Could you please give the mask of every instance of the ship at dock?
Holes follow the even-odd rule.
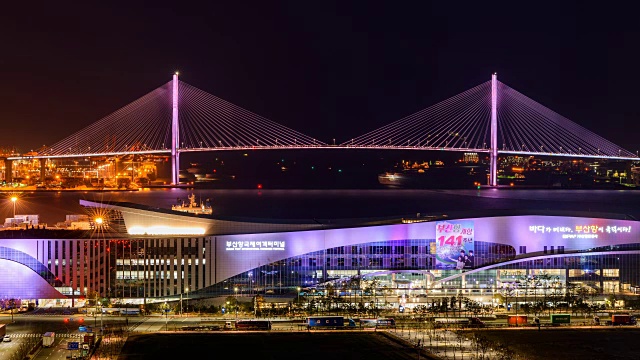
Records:
[[[188,202],[181,201],[178,198],[178,204],[172,206],[171,210],[176,211],[185,212],[198,215],[212,215],[212,208],[210,203],[210,199],[206,199],[206,201],[200,201],[200,203],[196,202],[195,194],[188,195]]]

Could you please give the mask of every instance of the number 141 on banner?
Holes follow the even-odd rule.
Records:
[[[463,237],[462,235],[454,236],[456,235],[453,235],[449,236],[442,236],[438,237],[438,245],[441,246],[461,246],[465,243],[470,243],[474,240],[473,239],[468,237]]]

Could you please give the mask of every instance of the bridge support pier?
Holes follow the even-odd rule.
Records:
[[[498,156],[497,126],[497,73],[492,74],[491,87],[491,124],[490,130],[491,134],[490,155],[490,186],[494,187],[497,186],[497,178]]]
[[[12,160],[9,160],[5,158],[4,160],[5,168],[5,179],[6,183],[11,183],[13,182],[12,175]]]
[[[41,160],[40,158],[40,181],[43,182],[45,181],[46,160],[47,159],[42,158]]]

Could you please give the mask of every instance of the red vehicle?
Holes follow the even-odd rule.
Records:
[[[626,314],[615,314],[613,315],[612,316],[611,325],[635,325],[637,321],[636,320],[635,316],[630,315]]]
[[[511,326],[519,326],[526,325],[528,321],[528,319],[527,315],[509,315],[508,318],[508,325]]]

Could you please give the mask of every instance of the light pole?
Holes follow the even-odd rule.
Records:
[[[188,297],[189,287],[187,287],[185,288],[186,296],[186,304],[185,311],[183,312],[188,313]]]
[[[165,313],[165,328],[167,332],[168,330],[168,310],[168,306],[166,300],[164,303],[163,310]]]
[[[299,287],[295,288],[297,289],[297,302],[295,307],[294,310],[297,310],[298,307],[300,307],[300,294],[301,288]],[[295,312],[294,314],[294,318],[296,316]]]
[[[238,315],[238,301],[237,297],[238,287],[236,287],[234,288],[235,296],[235,314],[236,321],[237,323]]]
[[[16,212],[16,201],[19,199],[15,196],[13,196],[12,195],[11,200],[13,204],[13,218],[15,218]]]
[[[98,302],[98,295],[96,291],[95,298],[95,303],[94,320],[94,327],[97,327],[97,320]]]
[[[11,299],[9,302],[10,306],[11,306],[10,310],[11,316],[11,323],[15,322],[14,321],[13,316],[13,309],[15,305],[15,299]]]

